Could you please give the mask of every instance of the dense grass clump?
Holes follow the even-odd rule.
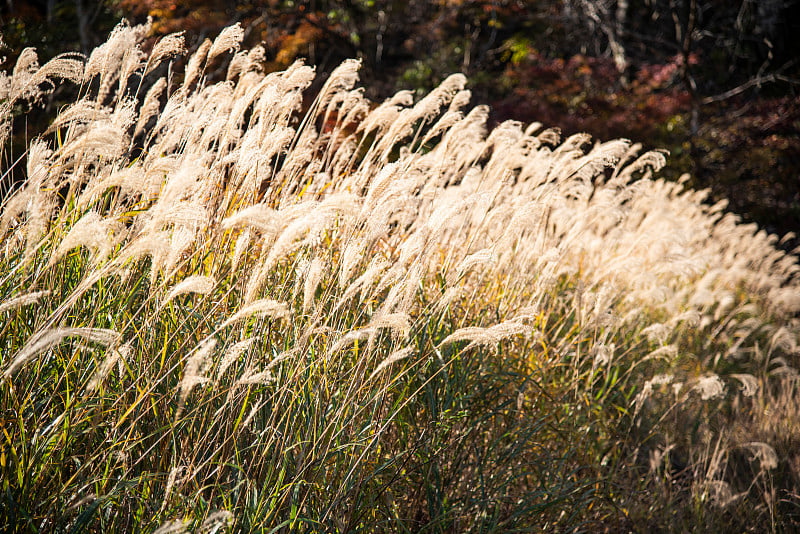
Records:
[[[800,298],[797,259],[775,248],[775,239],[703,203],[704,195],[654,178],[666,157],[621,140],[593,144],[585,134],[561,140],[558,132],[508,121],[486,132],[487,108],[468,109],[466,78],[455,74],[415,104],[407,91],[375,106],[356,87],[359,63],[349,60],[332,72],[311,103],[303,102],[316,73],[302,63],[266,76],[260,69],[263,50],[238,51],[243,31],[236,25],[200,45],[180,75],[163,65],[184,50],[182,35],[167,36],[146,55],[139,46],[148,29],[121,24],[88,59],[64,55],[40,67],[30,49],[0,81],[0,118],[7,131],[26,105],[64,77],[80,84],[80,98],[57,115],[48,133],[28,144],[24,184],[5,198],[0,215],[0,406],[2,410],[0,524],[4,531],[359,531],[438,532],[544,530],[789,530],[800,522],[800,440],[797,368]],[[208,74],[229,60],[226,80],[212,83]]]

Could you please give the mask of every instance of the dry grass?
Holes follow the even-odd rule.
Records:
[[[0,521],[5,530],[178,531],[186,530],[467,531],[556,530],[792,530],[800,520],[796,373],[800,302],[797,259],[776,249],[774,238],[702,202],[706,195],[654,177],[666,158],[622,140],[594,144],[585,134],[560,140],[558,132],[508,121],[487,133],[485,108],[469,108],[465,77],[456,74],[416,104],[404,92],[376,107],[356,89],[358,62],[347,61],[334,71],[307,110],[302,100],[316,73],[301,63],[265,76],[259,69],[260,49],[235,53],[225,82],[209,82],[206,67],[239,50],[242,30],[234,26],[193,53],[183,79],[163,66],[184,49],[181,35],[166,37],[148,56],[138,46],[148,29],[121,24],[85,63],[67,55],[39,68],[33,51],[25,52],[11,74],[0,77],[0,121],[8,126],[24,104],[63,77],[81,84],[80,100],[60,112],[48,134],[29,145],[25,184],[4,200],[0,217],[0,315],[3,504]]]

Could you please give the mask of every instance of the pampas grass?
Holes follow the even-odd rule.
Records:
[[[81,84],[79,100],[55,117],[48,132],[29,143],[26,167],[16,163],[7,173],[26,182],[3,200],[0,218],[1,403],[3,414],[3,529],[176,532],[198,530],[446,531],[716,529],[792,529],[800,520],[791,499],[800,491],[800,475],[781,466],[797,465],[798,426],[774,420],[797,413],[800,288],[797,258],[776,248],[778,239],[703,201],[706,195],[657,178],[667,158],[624,140],[595,142],[585,133],[562,140],[557,131],[508,121],[489,131],[487,107],[468,108],[467,79],[456,73],[416,103],[406,90],[375,105],[357,88],[359,61],[346,61],[330,75],[314,99],[307,92],[316,72],[299,61],[283,72],[263,73],[263,50],[240,50],[244,32],[238,24],[203,42],[188,60],[182,84],[149,75],[158,64],[183,54],[183,35],[166,36],[147,55],[140,46],[150,27],[122,24],[84,61],[71,54],[40,67],[34,50],[27,49],[1,85],[0,123],[9,126],[15,101],[35,101],[59,79]]]

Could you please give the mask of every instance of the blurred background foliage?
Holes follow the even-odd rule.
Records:
[[[598,139],[625,137],[651,148],[666,148],[671,154],[667,178],[690,172],[694,188],[712,188],[712,201],[729,198],[730,209],[782,236],[800,229],[800,0],[351,0],[282,1],[278,0],[52,0],[38,1],[4,0],[0,16],[7,68],[25,45],[38,48],[41,62],[68,49],[90,52],[122,17],[138,23],[152,17],[152,43],[165,34],[183,30],[191,47],[236,21],[245,27],[245,46],[264,45],[267,71],[282,69],[301,56],[324,74],[346,58],[357,57],[363,60],[362,79],[367,95],[378,102],[402,88],[425,93],[454,71],[464,72],[470,80],[474,104],[490,104],[493,122],[511,119],[559,127],[565,135],[586,131]],[[62,90],[49,96],[42,117],[71,98]],[[29,138],[43,126],[15,124],[16,133]],[[797,238],[785,239],[786,248],[798,245]]]

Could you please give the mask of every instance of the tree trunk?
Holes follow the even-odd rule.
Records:
[[[89,52],[89,40],[88,36],[89,14],[85,8],[82,0],[76,0],[76,10],[78,21],[78,29],[82,52],[85,54]]]

